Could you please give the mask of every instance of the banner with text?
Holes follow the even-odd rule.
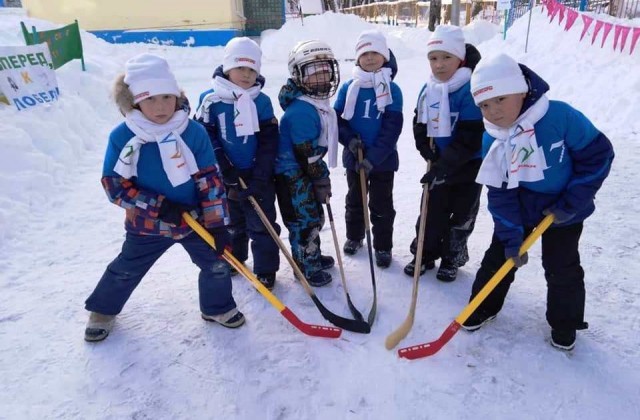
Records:
[[[30,46],[6,47],[0,46],[0,90],[11,104],[15,105],[19,111],[27,109],[57,101],[59,97],[59,91],[51,57],[47,44],[44,43]]]
[[[85,70],[84,58],[78,21],[77,20],[73,23],[57,29],[37,32],[35,27],[32,27],[32,32],[30,33],[23,22],[21,22],[21,27],[25,41],[27,45],[33,45],[45,42],[47,43],[52,56],[54,69],[58,69],[66,63],[74,59],[80,59],[82,63],[82,69]]]

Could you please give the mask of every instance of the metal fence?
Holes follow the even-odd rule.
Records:
[[[585,11],[597,13],[605,13],[620,18],[632,19],[636,17],[640,17],[640,0],[558,0],[558,2],[566,7],[576,9],[581,11]],[[512,0],[511,4],[511,8],[508,13],[507,18],[506,27],[509,28],[515,20],[527,13],[531,6],[529,0]]]
[[[393,25],[426,26],[429,19],[430,9],[436,8],[436,17],[440,17],[437,24],[448,23],[451,19],[451,0],[444,1],[440,10],[440,0],[423,1],[411,0],[397,0],[395,1],[381,1],[355,7],[344,7],[341,12],[355,14],[368,21]],[[510,12],[497,11],[496,0],[490,1],[472,0],[468,2],[462,0],[460,10],[460,24],[468,23],[470,19],[481,19],[504,25],[506,16],[507,29],[518,18],[524,15],[530,8],[530,0],[512,0]],[[564,6],[578,10],[599,13],[605,13],[615,17],[632,19],[640,16],[640,0],[557,0]],[[533,0],[534,5],[540,4],[540,0]]]
[[[285,2],[282,0],[243,0],[244,14],[246,18],[245,29],[246,36],[259,36],[262,31],[268,29],[278,29],[285,23]]]
[[[611,5],[611,9],[608,13],[614,16],[621,18],[625,18],[632,19],[640,16],[640,0],[620,0],[614,1]]]

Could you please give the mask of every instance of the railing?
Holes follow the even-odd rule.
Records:
[[[432,1],[423,1],[402,0],[380,2],[348,8],[343,8],[341,12],[355,14],[370,22],[382,23],[394,25],[427,26],[432,5]],[[640,0],[557,0],[565,6],[582,11],[598,13],[605,13],[615,17],[632,19],[640,16]],[[496,1],[485,1],[461,0],[460,13],[460,24],[463,25],[473,19],[487,20],[497,24],[504,24],[504,12],[496,10]],[[518,18],[526,14],[530,7],[530,0],[512,0],[511,8],[507,15],[507,29]],[[450,22],[451,0],[433,0],[433,4],[437,5],[441,2],[441,13],[436,15],[437,24]],[[539,4],[539,0],[534,0],[534,5]]]
[[[640,0],[558,0],[558,2],[566,7],[576,9],[582,11],[586,11],[598,13],[605,13],[620,18],[626,18],[630,19],[640,16]],[[509,28],[515,20],[527,13],[530,7],[528,0],[512,0],[511,4],[512,6],[508,14],[506,27]]]

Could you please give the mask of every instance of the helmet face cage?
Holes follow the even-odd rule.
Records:
[[[340,81],[340,76],[338,62],[332,58],[317,58],[310,61],[294,66],[294,80],[304,94],[316,99],[326,99],[332,97],[337,91]]]

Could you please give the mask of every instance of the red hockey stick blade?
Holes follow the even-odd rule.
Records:
[[[341,334],[342,329],[328,326],[323,326],[305,323],[298,318],[292,311],[285,307],[281,312],[281,313],[292,325],[305,334],[311,336],[329,338],[339,338]]]
[[[399,357],[407,358],[411,360],[431,356],[438,352],[445,344],[451,340],[451,339],[461,327],[461,324],[454,320],[446,329],[438,339],[432,342],[417,345],[399,349],[398,352]]]

